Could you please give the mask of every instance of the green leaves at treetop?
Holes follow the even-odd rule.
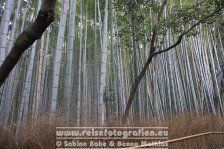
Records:
[[[163,30],[165,28],[170,28],[174,34],[179,33],[184,31],[183,26],[187,26],[185,25],[191,26],[197,22],[199,21],[202,23],[210,23],[214,22],[214,19],[217,19],[218,16],[219,18],[218,14],[222,13],[222,11],[219,10],[224,8],[223,1],[224,0],[216,0],[216,3],[215,1],[205,0],[206,1],[201,1],[197,3],[193,4],[178,4],[180,3],[175,4],[169,12],[169,17],[165,18],[162,19],[159,26],[160,26],[159,30]],[[219,13],[217,12],[217,15],[210,18],[206,18],[215,11],[220,11]]]
[[[213,3],[214,3],[217,9],[222,8],[224,7],[224,1],[222,0],[214,0],[210,2]]]

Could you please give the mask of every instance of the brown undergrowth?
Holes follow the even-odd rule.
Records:
[[[0,132],[0,149],[55,149],[55,128],[58,126],[74,126],[71,124],[66,123],[68,122],[63,121],[63,118],[59,118],[50,121],[47,117],[34,120],[28,121],[26,125],[20,126],[13,124],[9,125],[3,129],[3,126]],[[137,123],[132,123],[128,126],[150,127],[159,126],[167,126],[169,129],[169,139],[173,139],[205,132],[215,131],[216,132],[224,132],[224,118],[217,116],[208,115],[204,115],[197,117],[190,115],[184,118],[180,116],[173,117],[171,121],[169,117],[163,124],[157,122],[157,120],[153,118]],[[219,149],[224,148],[224,134],[206,135],[201,137],[193,138],[176,142],[169,143],[169,149]],[[113,119],[113,123],[108,123],[108,126],[112,127],[123,126],[117,123],[117,125]],[[14,131],[19,128],[20,131]],[[89,125],[94,126],[95,124]]]

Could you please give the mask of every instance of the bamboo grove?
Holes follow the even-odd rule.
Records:
[[[152,51],[157,53],[152,58],[139,83],[132,102],[128,117],[128,122],[147,120],[155,116],[161,124],[167,117],[171,118],[178,114],[184,116],[190,113],[198,116],[208,113],[216,115],[222,115],[224,111],[224,50],[223,45],[224,41],[223,26],[224,20],[222,11],[224,6],[223,1],[201,0],[167,0],[165,4],[163,0],[62,0],[57,0],[54,23],[45,31],[40,40],[36,41],[25,53],[14,68],[0,90],[0,121],[4,124],[14,123],[23,124],[29,119],[47,116],[51,118],[59,115],[76,126],[103,125],[110,121],[120,122],[126,108],[132,87],[145,65]],[[42,0],[1,0],[0,5],[0,66],[4,61],[5,57],[10,51],[19,34],[34,21],[42,4]],[[175,44],[181,34],[181,42]],[[169,47],[173,47],[166,51],[159,52]]]

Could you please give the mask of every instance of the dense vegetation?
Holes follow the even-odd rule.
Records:
[[[0,5],[0,66],[0,81],[4,80],[0,90],[0,120],[2,127],[11,124],[24,125],[31,120],[47,117],[53,120],[63,116],[63,120],[72,125],[79,126],[103,126],[114,120],[120,125],[129,125],[133,122],[142,122],[153,118],[160,124],[165,123],[167,118],[172,119],[177,115],[187,118],[191,114],[197,117],[209,114],[217,116],[222,116],[224,112],[224,35],[223,0],[100,0],[56,0],[54,21],[47,29],[39,40],[33,43],[24,53],[6,80],[2,79],[3,74],[9,67],[2,68],[6,57],[13,48],[16,39],[25,29],[31,27],[39,11],[44,5],[41,0],[1,0]]]

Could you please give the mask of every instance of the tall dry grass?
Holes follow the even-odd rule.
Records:
[[[169,139],[173,139],[191,135],[207,132],[211,131],[216,132],[224,132],[224,121],[223,117],[217,117],[210,115],[205,115],[203,116],[198,117],[192,116],[187,117],[189,118],[184,119],[178,116],[171,121],[168,122],[169,132]],[[212,135],[207,135],[200,137],[185,140],[177,142],[171,143],[169,144],[169,148],[174,149],[219,149],[224,148],[224,134],[210,134]]]
[[[73,124],[69,124],[62,119],[64,118],[59,118],[49,121],[49,119],[45,117],[42,118],[28,121],[26,125],[20,126],[13,124],[7,126],[4,130],[0,132],[0,149],[55,149],[55,128],[59,126],[73,126]],[[184,118],[180,116],[176,116],[170,120],[169,118],[162,124],[157,122],[157,120],[153,118],[137,123],[130,123],[129,127],[130,126],[148,127],[159,126],[169,126],[169,139],[173,139],[191,135],[211,131],[215,131],[224,132],[224,120],[222,117],[209,115],[205,115],[197,117],[190,115]],[[224,148],[224,134],[208,135],[196,138],[194,138],[177,142],[169,143],[169,148],[172,149],[219,149]],[[114,120],[106,125],[111,126],[122,126],[122,124],[117,123],[116,124]],[[21,130],[18,132],[14,131],[17,129]],[[97,124],[91,124],[91,126],[95,126]]]

